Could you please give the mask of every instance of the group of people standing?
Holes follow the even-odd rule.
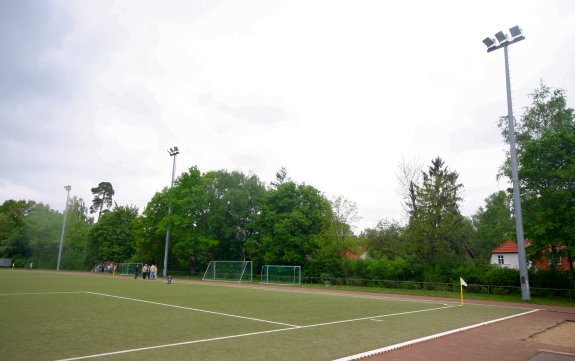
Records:
[[[156,265],[154,264],[150,264],[152,265],[145,264],[142,268],[142,275],[143,279],[149,278],[147,279],[152,280],[153,280],[157,278],[157,272],[158,270]],[[138,264],[135,269],[134,278],[137,279],[140,271],[139,266]]]

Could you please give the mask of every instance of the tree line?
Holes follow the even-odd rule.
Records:
[[[404,163],[400,164],[399,181],[407,221],[381,219],[375,227],[362,230],[359,235],[354,233],[354,226],[359,217],[355,203],[341,196],[329,199],[317,188],[290,179],[285,168],[278,170],[275,182],[266,185],[254,174],[223,170],[203,172],[193,166],[178,177],[173,186],[156,193],[141,212],[133,205],[115,205],[113,185],[103,181],[91,190],[94,197],[89,208],[81,198],[73,197],[68,204],[65,244],[61,265],[63,269],[87,270],[102,262],[139,262],[163,264],[166,233],[170,230],[169,270],[193,275],[203,272],[210,260],[251,260],[256,270],[264,264],[300,265],[305,276],[329,275],[333,277],[450,282],[464,276],[469,282],[517,285],[520,277],[503,276],[517,271],[503,270],[489,266],[491,251],[505,240],[515,239],[515,224],[512,211],[511,190],[493,193],[471,218],[464,217],[460,211],[464,186],[459,181],[459,175],[438,156],[425,167]],[[575,245],[575,125],[573,109],[567,107],[565,92],[542,85],[530,95],[532,102],[517,122],[517,145],[525,234],[531,242],[529,253],[530,260],[567,255],[571,268],[567,274],[534,277],[532,282],[545,278],[546,285],[573,287],[575,278],[573,268]],[[21,200],[7,200],[0,207],[0,257],[10,257],[21,267],[30,261],[42,268],[55,268],[63,215],[44,204]],[[511,177],[508,158],[497,177]],[[508,141],[507,119],[502,117],[499,124],[504,138]]]

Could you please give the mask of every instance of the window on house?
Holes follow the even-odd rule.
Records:
[[[504,263],[504,256],[502,255],[498,255],[498,263],[499,265],[503,265]]]
[[[555,257],[553,258],[549,258],[549,265],[552,266],[562,266],[562,258],[560,257]]]

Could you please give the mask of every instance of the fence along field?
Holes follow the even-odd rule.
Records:
[[[299,288],[252,287],[248,285],[178,282],[168,285],[159,280],[136,280],[128,276],[112,276],[108,274],[75,274],[35,271],[1,270],[0,275],[0,319],[3,325],[0,329],[0,346],[5,360],[135,360],[150,359],[191,360],[332,360],[476,324],[523,313],[525,309],[471,305],[460,306],[456,303],[426,302],[372,296],[304,290]]]

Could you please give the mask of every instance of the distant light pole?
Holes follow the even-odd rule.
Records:
[[[168,257],[170,238],[170,222],[168,221],[166,236],[165,245],[164,265],[162,275],[163,273],[163,278],[167,276],[168,261]],[[173,147],[168,150],[169,155],[173,157],[173,168],[172,173],[171,184],[170,188],[173,187],[175,175],[176,159],[177,154],[179,154],[179,150],[177,146]],[[171,216],[172,211],[171,209],[171,205],[170,203],[168,212],[168,216]]]
[[[66,224],[67,214],[67,209],[69,201],[69,195],[71,188],[70,184],[64,187],[64,188],[67,192],[67,196],[65,208],[63,216],[64,217],[63,222],[61,237],[58,256],[57,263],[57,271],[61,270],[60,269],[61,259],[64,241]]]
[[[507,95],[510,153],[511,159],[513,190],[514,208],[516,224],[516,234],[518,250],[521,291],[523,301],[530,301],[530,295],[527,265],[522,218],[518,171],[515,138],[514,121],[512,107],[508,53],[508,46],[525,39],[518,25],[509,29],[511,37],[501,31],[495,34],[496,39],[489,37],[485,38],[483,42],[487,47],[487,53],[502,48],[504,49],[505,67]]]

